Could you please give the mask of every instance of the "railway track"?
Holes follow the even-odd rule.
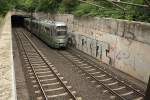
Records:
[[[58,53],[71,62],[77,67],[80,72],[81,70],[82,75],[83,75],[88,79],[92,80],[91,82],[95,83],[97,87],[102,87],[106,90],[103,92],[108,92],[112,94],[110,97],[111,99],[120,100],[144,100],[144,93],[128,84],[124,81],[121,80],[115,76],[114,76],[110,73],[105,70],[88,59],[82,56],[79,52],[75,52],[74,50],[72,50],[67,51],[58,51]],[[90,63],[91,61],[92,63],[92,64]]]
[[[19,48],[19,51],[23,59],[23,61],[25,64],[24,66],[27,70],[29,78],[30,79],[34,89],[35,95],[35,99],[38,100],[81,100],[81,97],[78,97],[76,91],[74,91],[72,90],[72,86],[68,85],[68,81],[64,81],[64,79],[57,70],[53,64],[48,61],[44,55],[40,52],[34,44],[23,31],[22,29],[13,29],[13,33],[15,34],[17,40],[17,44]]]

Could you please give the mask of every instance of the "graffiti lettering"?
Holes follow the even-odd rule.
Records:
[[[73,37],[69,39],[73,39],[69,41],[75,41],[77,42],[74,42],[75,43],[78,43],[78,47],[77,44],[73,44],[74,43],[73,42],[70,43],[72,43],[72,47],[74,45],[77,45],[73,47],[75,47],[76,47],[81,50],[91,55],[92,56],[97,58],[98,59],[99,59],[104,62],[108,64],[110,64],[111,59],[108,55],[108,54],[110,50],[110,45],[108,43],[101,41],[96,40],[82,35],[77,35],[79,36],[71,36]],[[79,38],[74,38],[77,37]]]
[[[116,59],[120,60],[123,59],[128,59],[130,56],[129,52],[125,51],[119,51],[116,56]]]

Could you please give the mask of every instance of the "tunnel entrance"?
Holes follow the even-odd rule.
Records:
[[[24,19],[25,18],[27,17],[17,15],[13,15],[12,17],[11,15],[11,19],[12,27],[23,27]]]

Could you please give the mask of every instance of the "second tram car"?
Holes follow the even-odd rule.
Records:
[[[67,44],[68,37],[67,36],[67,25],[63,22],[59,22],[47,20],[40,20],[32,19],[31,21],[31,18],[25,18],[24,21],[24,25],[30,32],[34,34],[42,40],[47,44],[52,47],[55,48],[66,48]]]

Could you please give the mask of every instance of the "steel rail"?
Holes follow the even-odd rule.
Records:
[[[115,77],[114,77],[100,68],[98,67],[96,67],[101,65],[99,65],[97,64],[93,61],[87,58],[85,58],[92,62],[96,64],[97,65],[98,66],[94,66],[95,67],[103,72],[112,78],[118,81],[123,84],[129,88],[132,88],[130,89],[135,90],[133,91],[143,96],[144,97],[146,95],[138,91],[134,88],[130,86],[126,83],[122,82],[122,81]],[[78,56],[78,57],[90,65],[93,66],[92,64],[88,62],[82,58]],[[73,50],[70,48],[69,48],[69,49]],[[76,53],[77,53],[77,52],[76,51]],[[78,52],[78,54],[79,54],[79,53]],[[74,55],[75,55],[75,54],[74,53]],[[77,56],[77,55],[76,54],[76,56]]]
[[[118,94],[118,93],[114,91],[103,83],[97,79],[89,73],[88,72],[84,70],[71,60],[67,57],[62,54],[63,53],[57,52],[69,61],[74,65],[84,72],[85,73],[91,77],[95,80],[98,82],[96,83],[98,83],[111,92],[111,94],[113,94],[114,96],[114,94],[122,100],[128,100],[126,99]]]
[[[73,100],[78,100],[76,98],[73,94],[67,87],[59,77],[54,71],[51,67],[45,60],[40,52],[35,45],[34,43],[33,45],[33,43],[23,31],[23,34],[29,41],[34,48],[40,56],[47,66],[50,68],[53,73],[61,83],[63,86],[68,92],[71,96]]]
[[[39,85],[43,95],[44,95],[45,100],[48,100],[48,98],[43,88],[42,87],[42,86],[38,77],[36,74],[35,70],[32,65],[30,59],[29,61],[29,57],[25,49],[21,40],[20,36],[16,34],[16,35],[18,38],[22,46],[22,48],[24,51],[30,66],[31,66],[33,72]],[[18,32],[17,31],[17,33],[18,33]]]

